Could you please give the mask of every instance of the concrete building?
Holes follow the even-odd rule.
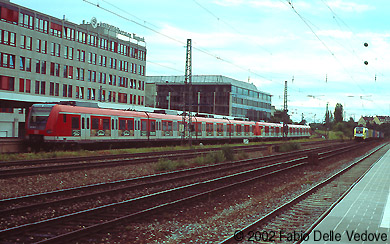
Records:
[[[259,91],[255,85],[220,75],[194,75],[192,78],[192,112],[222,115],[245,118],[256,121],[269,119],[271,115],[271,95],[267,93]],[[182,111],[184,108],[185,99],[187,105],[186,110],[188,111],[189,97],[187,89],[184,83],[184,76],[146,76],[146,105],[153,107],[165,109],[178,110]]]
[[[4,110],[10,111],[16,108],[24,108],[21,114],[26,114],[26,109],[34,103],[45,102],[74,101],[95,102],[101,107],[126,109],[131,108],[144,107],[145,87],[146,48],[144,39],[135,34],[131,34],[107,23],[98,22],[92,15],[90,23],[85,21],[81,24],[75,24],[64,19],[60,19],[5,1],[0,1],[0,107]],[[17,131],[9,131],[10,124],[0,117],[0,131],[5,131],[0,136],[18,136]],[[20,120],[20,113],[7,113],[7,120],[15,122],[24,123],[24,118]]]

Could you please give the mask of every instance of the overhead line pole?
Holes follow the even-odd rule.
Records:
[[[185,84],[188,88],[188,94],[189,112],[188,125],[187,129],[189,133],[188,141],[190,146],[192,146],[192,94],[192,44],[192,40],[187,38],[186,64],[185,69]]]
[[[284,94],[284,102],[283,119],[283,136],[284,138],[287,137],[288,133],[288,123],[287,121],[288,117],[287,98],[287,81],[285,81]]]

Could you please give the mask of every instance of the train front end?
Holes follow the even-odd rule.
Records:
[[[34,104],[30,109],[26,126],[26,138],[29,144],[33,146],[38,146],[46,141],[46,137],[50,137],[53,136],[54,128],[54,124],[50,122],[52,115],[51,115],[53,108],[56,104]]]
[[[366,140],[367,138],[367,133],[368,129],[364,127],[355,127],[354,130],[354,139],[357,140]]]

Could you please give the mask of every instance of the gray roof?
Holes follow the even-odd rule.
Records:
[[[192,82],[195,83],[214,83],[229,84],[242,88],[248,89],[249,90],[256,91],[260,92],[254,84],[237,80],[225,76],[219,75],[192,75]],[[184,83],[184,76],[146,76],[147,82],[152,83],[166,83],[167,81],[170,83]],[[261,92],[267,94],[269,93]]]

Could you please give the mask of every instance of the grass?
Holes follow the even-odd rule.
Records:
[[[88,150],[66,151],[41,152],[37,153],[20,153],[14,154],[0,153],[0,161],[30,160],[39,159],[59,158],[70,157],[94,156],[99,155],[111,155],[132,153],[155,152],[160,152],[174,150],[172,151],[179,150],[209,148],[216,147],[216,145],[207,145],[197,146],[188,147],[190,146],[173,146],[155,147],[133,148],[123,149],[101,150],[90,151]],[[236,143],[222,146],[222,150],[224,154],[225,160],[233,160],[233,153],[232,147],[237,146],[242,146],[242,143]],[[249,145],[264,145],[277,143],[284,142],[282,141],[267,141],[265,142],[250,142]],[[309,139],[298,139],[300,140],[294,140],[297,142],[314,141]],[[243,154],[238,157],[245,157],[245,154]]]
[[[301,144],[297,142],[287,142],[289,143],[281,144],[279,147],[279,152],[288,152],[292,151],[299,150],[302,148]]]

